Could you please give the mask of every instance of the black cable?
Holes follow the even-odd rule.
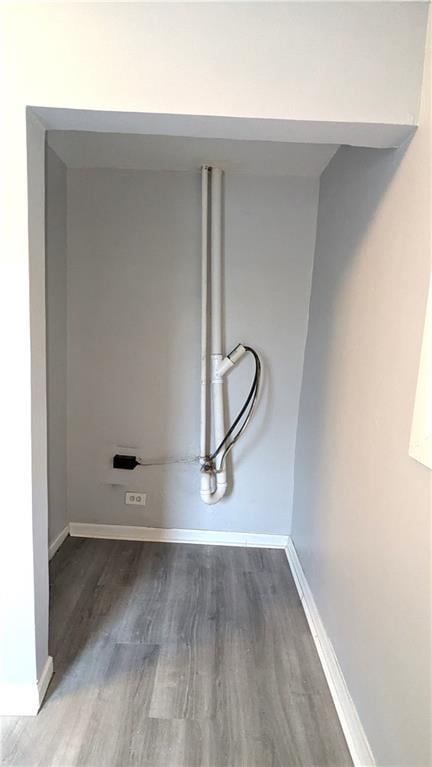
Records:
[[[256,385],[256,374],[255,374],[252,385],[246,400],[241,410],[221,442],[213,453],[209,456],[210,460],[214,460],[214,458],[218,455],[222,448],[226,443],[229,438],[241,419],[245,412],[251,400],[255,393]]]
[[[213,462],[226,444],[221,460],[219,470],[220,470],[228,453],[245,429],[248,423],[257,400],[261,371],[261,365],[259,357],[255,350],[251,347],[245,346],[245,350],[253,355],[255,362],[255,373],[251,387],[247,397],[240,411],[221,442],[209,457],[209,462]],[[228,445],[227,443],[230,437],[240,422],[246,412],[246,417],[244,422],[237,433]]]
[[[222,470],[226,457],[234,445],[238,440],[246,428],[252,416],[252,414],[257,402],[261,371],[261,366],[259,358],[256,356],[256,361],[257,369],[255,393],[245,419],[239,430],[231,441],[227,446],[224,451],[220,462],[219,471]]]

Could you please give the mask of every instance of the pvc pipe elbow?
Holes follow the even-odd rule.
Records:
[[[208,505],[213,505],[220,501],[224,496],[226,492],[227,488],[227,483],[222,484],[218,484],[217,488],[213,493],[201,490],[201,500]]]
[[[238,344],[219,364],[217,368],[217,374],[222,377],[243,357],[246,352],[245,348],[242,344]]]
[[[204,472],[201,477],[201,485],[200,492],[201,500],[208,505],[214,505],[222,499],[226,493],[227,487],[226,472],[224,471],[216,475],[216,488],[212,489],[212,475],[208,472]]]
[[[218,367],[218,376],[222,378],[234,365],[234,364],[230,357],[226,356],[220,363]]]

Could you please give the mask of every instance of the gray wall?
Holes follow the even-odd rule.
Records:
[[[420,129],[407,149],[382,151],[341,148],[321,178],[316,249],[296,452],[293,539],[314,596],[379,766],[431,765],[430,665],[431,661],[430,526],[430,471],[407,456],[430,268],[430,166],[429,103],[425,103]]]
[[[199,499],[199,474],[197,464],[135,470],[126,475],[127,486],[115,485],[119,475],[108,467],[113,453],[122,446],[134,447],[144,459],[197,455],[199,439],[200,259],[200,175],[192,173],[106,170],[68,170],[68,512],[70,521],[256,532],[289,533],[292,497],[294,448],[315,235],[318,179],[267,178],[227,175],[226,184],[225,249],[226,253],[227,351],[239,340],[255,345],[264,358],[264,387],[257,416],[235,453],[235,486],[228,498],[214,508],[207,508]],[[252,364],[246,360],[230,377],[230,415],[236,414],[251,378]],[[147,491],[147,507],[143,508],[124,505],[125,489]]]
[[[48,414],[48,514],[49,540],[51,543],[67,524],[66,487],[66,398],[67,390],[66,313],[66,166],[48,146],[46,152],[46,302],[47,324],[47,392]]]

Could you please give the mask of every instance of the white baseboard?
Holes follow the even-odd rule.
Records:
[[[107,539],[181,543],[189,543],[213,545],[238,546],[285,549],[288,541],[288,536],[282,535],[219,531],[166,528],[154,528],[139,526],[132,526],[82,523],[72,522],[69,526],[70,536]]]
[[[16,684],[0,685],[0,716],[36,716],[45,696],[50,681],[53,674],[53,659],[49,655],[39,680],[28,684]]]
[[[49,559],[51,559],[60,547],[66,538],[69,534],[69,525],[67,525],[56,537],[49,545]]]
[[[375,761],[369,744],[355,706],[348,689],[333,647],[325,629],[312,593],[303,570],[292,540],[289,538],[286,549],[287,557],[299,595],[330,691],[353,762],[355,767],[375,767]]]
[[[52,656],[48,656],[48,657],[41,675],[37,683],[38,697],[38,709],[42,704],[54,671],[53,660]]]

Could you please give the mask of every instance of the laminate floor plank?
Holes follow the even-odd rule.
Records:
[[[287,562],[283,551],[234,547],[67,539],[50,564],[50,651],[54,656],[55,673],[42,708],[37,718],[4,717],[1,723],[1,764],[6,767],[347,767],[352,763]]]

